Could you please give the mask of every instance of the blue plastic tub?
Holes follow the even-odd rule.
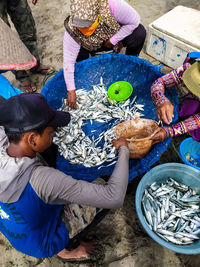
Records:
[[[199,170],[200,170],[200,143],[196,141],[191,137],[182,141],[179,147],[179,152],[182,159],[186,164]],[[195,159],[195,161],[194,162],[198,165],[195,165],[191,162],[186,159],[186,155],[189,154],[189,156]]]
[[[163,75],[159,68],[145,60],[138,57],[112,53],[90,58],[86,60],[76,63],[75,68],[75,83],[77,89],[83,88],[87,91],[92,90],[92,85],[100,83],[100,79],[102,76],[104,84],[107,88],[116,81],[125,81],[130,83],[133,87],[133,92],[131,99],[135,96],[137,96],[136,103],[144,105],[143,118],[157,120],[157,115],[156,110],[152,102],[150,91],[151,84],[159,77]],[[77,179],[92,181],[98,177],[112,174],[114,167],[114,165],[109,166],[110,162],[106,162],[99,166],[88,168],[80,164],[78,165],[73,165],[67,160],[58,154],[57,161],[57,169]],[[129,163],[129,182],[138,175],[140,175],[150,170],[150,166],[159,160],[161,153],[166,150],[172,139],[167,137],[163,142],[159,143],[152,147],[150,153],[143,158],[137,160],[131,159]],[[67,96],[67,92],[62,69],[62,71],[56,72],[56,74],[44,87],[41,92],[45,97],[51,107],[57,109],[61,107],[63,98]],[[103,131],[112,127],[108,122],[106,123],[93,122],[91,126],[89,120],[82,128],[86,135],[97,138],[98,135]],[[179,102],[175,88],[170,88],[166,91],[166,95],[170,100],[174,107],[174,117],[173,124],[178,118],[178,104]],[[114,119],[111,123],[112,125],[115,121]],[[95,129],[95,133],[91,132]]]
[[[148,172],[144,175],[139,184],[136,191],[136,197],[135,201],[136,205],[136,211],[139,219],[143,227],[150,237],[162,246],[171,250],[177,253],[188,254],[200,254],[200,240],[195,242],[192,244],[183,246],[174,244],[166,241],[162,239],[151,230],[147,224],[143,215],[142,207],[141,202],[145,189],[151,185],[155,181],[159,183],[165,182],[170,176],[179,182],[185,184],[189,186],[193,189],[200,195],[200,171],[187,165],[178,163],[165,163],[167,164],[162,164],[155,167]]]

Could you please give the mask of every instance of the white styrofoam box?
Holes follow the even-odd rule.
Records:
[[[148,28],[146,50],[147,54],[148,54],[172,68],[177,68],[182,64],[186,57],[188,52],[200,52],[200,11],[182,6],[178,6],[173,9],[156,20],[150,24]]]

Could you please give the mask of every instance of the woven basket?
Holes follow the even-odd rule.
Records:
[[[128,146],[130,151],[130,157],[136,159],[142,158],[148,154],[151,148],[152,144],[152,140],[150,139],[152,134],[158,127],[157,123],[155,121],[148,119],[143,119],[137,118],[137,119],[126,121],[119,124],[115,127],[114,132],[117,137],[121,137],[125,138],[128,142]]]
[[[36,64],[37,62],[34,56],[32,56],[30,52],[19,38],[17,34],[11,30],[9,26],[0,18],[0,70],[27,70],[33,68]]]

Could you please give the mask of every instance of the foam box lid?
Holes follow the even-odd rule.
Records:
[[[179,5],[153,22],[151,24],[152,27],[160,31],[181,41],[198,49],[200,49],[200,10],[198,10],[182,6]]]

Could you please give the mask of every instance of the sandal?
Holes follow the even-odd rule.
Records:
[[[40,65],[36,70],[30,71],[35,74],[37,73],[40,74],[52,74],[50,73],[54,72],[54,68],[50,66]]]
[[[37,89],[33,82],[29,79],[27,79],[23,81],[20,83],[20,89],[24,92],[29,93],[33,93],[37,91]]]

